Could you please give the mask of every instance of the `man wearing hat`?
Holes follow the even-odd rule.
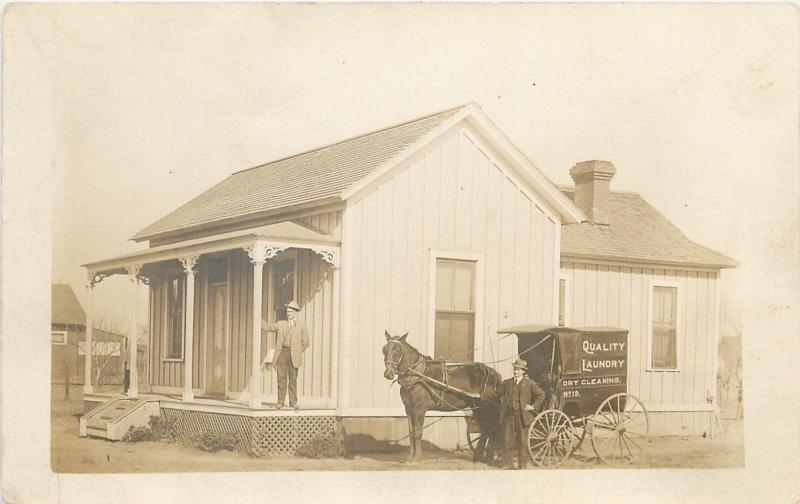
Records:
[[[283,407],[287,389],[287,378],[288,384],[289,406],[298,410],[297,397],[297,378],[298,370],[302,363],[303,353],[309,346],[309,340],[307,328],[304,322],[298,319],[300,308],[296,301],[292,301],[286,305],[287,320],[279,321],[268,326],[267,331],[276,333],[276,338],[273,362],[277,373],[278,397],[277,408],[279,409]],[[266,360],[261,364],[267,364]]]
[[[534,414],[538,411],[544,400],[545,394],[537,384],[525,375],[527,364],[524,360],[518,358],[513,364],[513,377],[504,381],[502,385],[502,396],[500,423],[503,427],[504,439],[504,458],[507,466],[513,467],[512,447],[516,450],[519,469],[525,468],[529,457],[527,450],[527,429],[534,419]]]

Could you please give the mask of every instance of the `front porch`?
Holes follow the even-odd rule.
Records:
[[[337,421],[334,409],[313,409],[304,407],[301,402],[299,410],[277,408],[265,403],[255,409],[246,401],[196,397],[188,402],[178,395],[142,393],[137,400],[156,403],[161,416],[166,420],[175,424],[179,440],[188,443],[194,435],[206,431],[213,431],[218,433],[237,432],[237,450],[255,457],[271,454],[293,455],[298,447],[318,437],[332,439],[336,431]],[[128,395],[120,393],[93,393],[84,395],[85,404],[98,407],[116,399],[129,399]]]
[[[299,301],[301,308],[300,316],[308,328],[311,345],[304,355],[298,378],[298,394],[301,411],[333,411],[337,406],[340,277],[339,266],[339,238],[301,222],[285,221],[269,225],[156,246],[137,253],[85,265],[89,279],[90,302],[87,313],[87,347],[91,348],[92,306],[91,299],[97,284],[110,275],[126,275],[131,283],[131,320],[136,321],[139,310],[136,293],[142,283],[149,288],[149,373],[141,390],[156,395],[171,410],[180,410],[181,403],[193,412],[202,407],[211,413],[250,411],[249,419],[269,412],[276,413],[277,387],[274,369],[264,359],[275,346],[274,334],[265,330],[266,325],[286,317],[283,305],[290,300]],[[136,322],[129,329],[129,368],[136,369]],[[132,373],[126,397],[132,399],[142,397],[136,373]],[[83,393],[87,401],[99,401],[104,396],[96,393],[88,379]],[[85,376],[91,377],[91,359],[86,359]],[[287,415],[304,415],[296,412],[282,412]]]

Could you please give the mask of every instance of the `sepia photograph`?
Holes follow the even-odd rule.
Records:
[[[701,482],[716,473],[716,487],[765,469],[781,447],[798,445],[796,386],[787,364],[798,357],[798,12],[785,4],[79,4],[10,4],[4,18],[3,399],[4,427],[4,497],[9,502],[39,502],[89,502],[114,500],[113,483],[182,475],[201,486],[212,481],[298,482],[311,475],[323,482],[303,497],[352,503],[358,494],[324,495],[325,486],[365,484],[375,495],[459,498],[474,481],[477,502],[508,501],[490,490],[495,479],[521,498],[578,502],[559,482],[574,477],[579,492],[614,492],[613,479],[649,487],[622,491],[620,500],[751,502],[731,484],[709,497]],[[168,502],[183,502],[191,485],[152,481],[124,501],[141,502],[149,492]],[[795,502],[800,488],[787,489],[798,464],[793,460],[770,475],[785,482],[762,494],[766,502]],[[9,456],[34,437],[36,464],[9,466]],[[235,484],[233,493],[197,496],[199,502],[240,501],[249,489]],[[32,490],[33,466],[49,475],[47,490]],[[449,473],[453,491],[428,486]],[[392,494],[395,477],[410,484]]]

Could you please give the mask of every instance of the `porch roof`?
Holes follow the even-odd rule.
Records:
[[[246,247],[258,243],[262,243],[282,249],[289,248],[304,248],[311,249],[319,253],[337,253],[341,242],[337,237],[323,233],[304,224],[293,221],[284,221],[272,224],[157,246],[140,251],[82,265],[92,274],[102,273],[108,275],[126,273],[126,266],[136,263],[144,264],[177,259],[184,256],[204,254]]]

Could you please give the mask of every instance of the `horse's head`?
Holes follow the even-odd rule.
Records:
[[[402,363],[405,356],[404,348],[406,347],[406,340],[408,333],[401,336],[391,336],[388,331],[385,331],[385,336],[387,341],[382,350],[384,357],[385,370],[384,375],[386,379],[390,380],[394,378],[396,374],[399,374],[398,366]]]

